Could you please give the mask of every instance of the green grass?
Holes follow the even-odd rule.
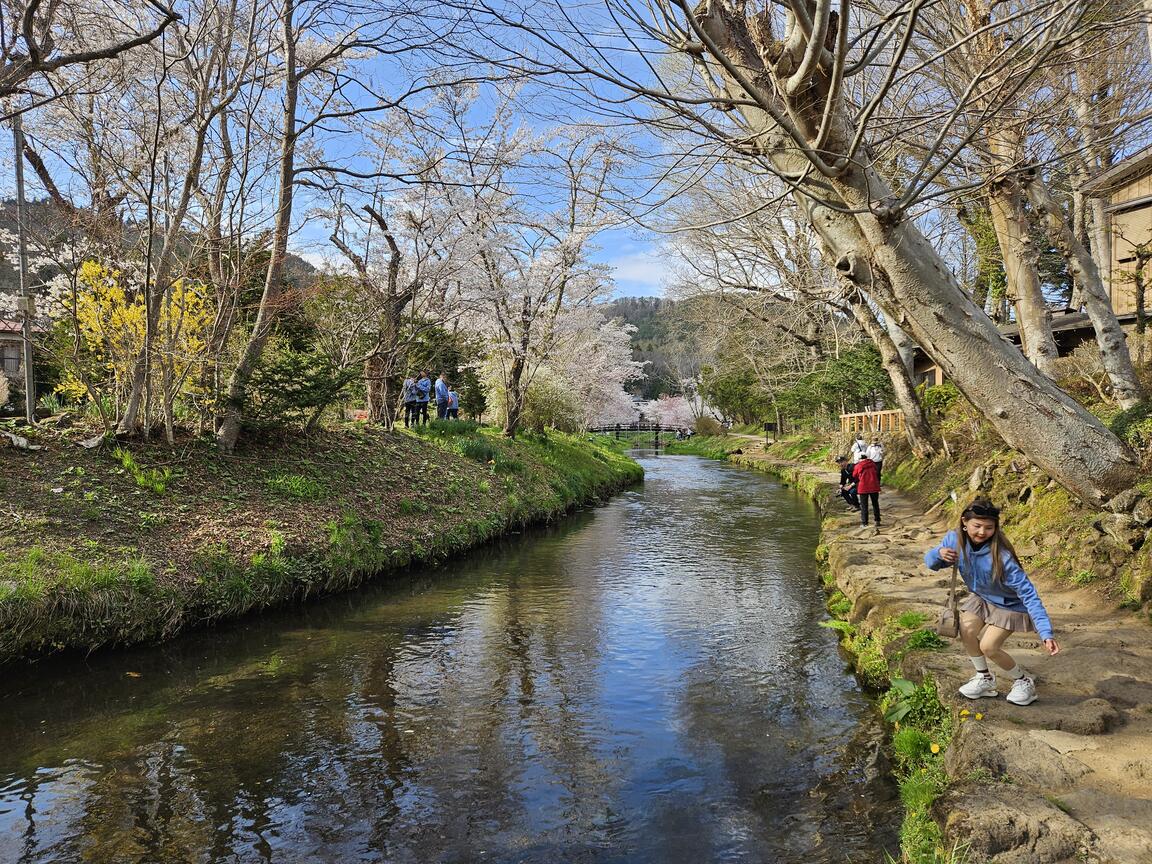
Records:
[[[713,459],[726,460],[736,450],[746,450],[756,446],[756,443],[748,439],[731,436],[717,436],[695,435],[687,439],[679,441],[670,440],[665,449],[666,453],[677,455],[695,455]]]
[[[181,476],[195,481],[195,498],[177,487],[169,490],[163,508],[119,506],[117,529],[127,546],[109,545],[101,519],[53,534],[51,545],[29,526],[50,523],[29,509],[20,535],[5,536],[0,543],[0,663],[68,648],[88,651],[100,646],[160,640],[184,629],[346,588],[417,562],[435,562],[526,524],[558,518],[574,507],[594,503],[643,478],[642,467],[611,446],[564,433],[524,434],[514,441],[472,422],[430,424],[428,434],[348,434],[329,446],[314,441],[285,451],[269,448],[272,458],[221,462],[214,451],[181,464]],[[113,463],[102,454],[85,455],[81,466],[64,450],[41,484],[46,488],[64,475],[68,490],[100,482],[102,506],[106,489],[127,489],[149,476],[135,455],[120,449]],[[78,496],[53,495],[50,505],[85,506]],[[431,539],[423,529],[435,512],[438,532]],[[292,464],[291,471],[268,469],[268,463]],[[168,559],[163,550],[180,548],[180,560]],[[381,483],[389,483],[388,495],[375,494]],[[397,472],[396,465],[417,466],[412,472]],[[159,474],[163,486],[172,475],[167,469]]]
[[[274,493],[281,496],[303,500],[317,501],[327,497],[328,491],[321,482],[313,478],[298,474],[288,474],[278,473],[267,476],[266,483],[267,488]]]

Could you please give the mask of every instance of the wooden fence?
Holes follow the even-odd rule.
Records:
[[[901,410],[889,410],[885,411],[866,412],[840,415],[841,433],[874,432],[886,432],[903,433],[905,429],[905,418]]]

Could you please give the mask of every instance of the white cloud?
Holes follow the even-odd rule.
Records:
[[[665,283],[671,272],[668,256],[657,246],[648,246],[612,256],[605,256],[604,263],[611,267],[617,286],[616,295],[621,296],[663,296]]]

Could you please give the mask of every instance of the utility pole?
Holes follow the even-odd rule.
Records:
[[[22,130],[21,115],[17,112],[13,119],[13,129],[16,189],[16,204],[18,247],[18,265],[20,300],[19,307],[23,316],[22,332],[23,340],[22,360],[24,372],[26,418],[29,424],[34,424],[36,401],[33,361],[33,325],[35,314],[35,305],[28,284],[27,250],[23,163],[24,140]]]

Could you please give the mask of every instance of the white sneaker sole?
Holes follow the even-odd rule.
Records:
[[[1007,701],[1011,704],[1017,705],[1022,707],[1029,705],[1033,703],[1037,700],[1038,696],[1034,695],[1033,694],[1032,698],[1025,701],[1015,700],[1009,697],[1006,697],[1006,701]]]
[[[975,700],[982,698],[993,698],[999,695],[998,691],[994,690],[982,692],[976,695],[969,695],[958,689],[958,693],[968,699]]]

